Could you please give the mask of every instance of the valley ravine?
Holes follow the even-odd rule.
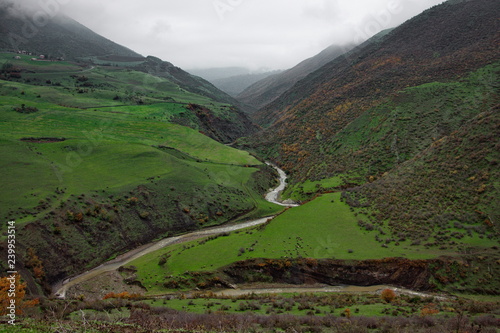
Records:
[[[263,224],[275,217],[273,216],[233,224],[220,226],[201,230],[174,237],[169,237],[153,243],[147,244],[118,256],[114,259],[108,261],[93,269],[76,276],[67,279],[54,285],[52,289],[55,297],[64,299],[66,296],[66,292],[70,287],[75,286],[107,272],[116,270],[120,267],[127,264],[132,261],[145,255],[170,245],[191,241],[200,238],[234,231]],[[285,172],[276,166],[270,163],[265,163],[276,169],[279,175],[279,187],[272,189],[266,194],[266,200],[279,205],[289,207],[294,207],[299,205],[294,203],[285,203],[279,201],[279,194],[283,191],[286,186],[286,181],[287,177]]]
[[[156,242],[144,245],[119,256],[93,269],[71,278],[65,280],[53,286],[53,293],[55,297],[62,299],[66,299],[66,292],[72,287],[80,285],[84,282],[88,281],[109,272],[115,271],[136,259],[170,245],[188,242],[197,239],[208,236],[231,232],[263,224],[273,219],[276,216],[271,216],[239,223],[209,228],[173,237],[169,237]],[[263,288],[237,289],[223,290],[216,293],[218,295],[243,295],[251,293],[310,292],[343,293],[341,292],[354,293],[377,293],[386,288],[391,288],[402,294],[415,295],[425,297],[437,297],[435,295],[413,291],[412,290],[378,285],[369,287],[347,286],[349,285],[335,286],[310,286],[299,285],[295,286],[289,286],[282,288]],[[286,207],[295,207],[299,206],[298,204],[279,200],[280,193],[285,189],[287,176],[285,172],[273,164],[265,162],[270,166],[276,169],[279,175],[279,183],[278,187],[269,190],[265,197],[267,201]],[[158,297],[161,295],[156,295],[153,297]]]

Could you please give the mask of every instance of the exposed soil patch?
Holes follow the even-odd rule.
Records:
[[[68,289],[67,294],[70,298],[77,298],[83,295],[86,300],[100,300],[107,294],[112,292],[117,293],[127,292],[130,294],[143,294],[145,290],[136,284],[129,284],[124,276],[117,271],[112,271],[100,275],[90,280],[74,286]]]
[[[409,260],[401,258],[388,258],[380,260],[351,261],[326,259],[321,260],[311,259],[282,260],[270,259],[265,260],[256,259],[238,262],[227,267],[222,271],[230,277],[233,283],[266,282],[271,278],[273,283],[285,283],[299,285],[303,285],[320,283],[333,286],[340,285],[370,286],[377,285],[393,285],[416,290],[432,290],[436,288],[430,281],[432,274],[430,265],[437,260]]]

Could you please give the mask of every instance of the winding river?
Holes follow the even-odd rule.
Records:
[[[123,254],[112,260],[108,261],[93,269],[58,283],[53,288],[53,293],[58,298],[65,298],[67,290],[71,287],[87,281],[104,273],[116,270],[121,266],[125,265],[136,259],[170,245],[186,242],[207,236],[230,232],[262,224],[273,218],[273,216],[257,219],[235,224],[231,224],[209,228],[174,237],[169,237],[153,243],[147,244]],[[279,205],[289,207],[299,206],[294,203],[284,203],[279,200],[279,196],[286,186],[286,181],[287,177],[284,171],[274,165],[267,163],[278,171],[280,185],[276,188],[270,190],[266,196],[266,200]]]
[[[288,207],[293,207],[300,206],[297,204],[292,202],[286,201],[280,201],[280,195],[285,188],[286,186],[287,175],[284,171],[272,163],[266,162],[266,164],[276,169],[279,175],[279,181],[280,183],[278,187],[274,189],[271,189],[266,195],[266,200],[272,203]]]

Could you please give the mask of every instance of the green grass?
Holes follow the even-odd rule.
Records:
[[[305,182],[298,184],[294,184],[286,189],[282,195],[285,198],[289,198],[293,200],[303,200],[309,198],[312,193],[323,192],[328,189],[336,188],[344,183],[344,179],[339,176],[329,178],[318,181],[314,181],[306,180]]]
[[[10,80],[0,80],[0,166],[3,178],[0,196],[0,215],[4,221],[15,220],[22,249],[34,248],[45,265],[46,277],[51,278],[60,273],[71,275],[96,266],[106,260],[141,244],[170,235],[242,219],[271,215],[284,208],[264,201],[262,193],[272,180],[270,175],[263,171],[263,164],[249,153],[224,145],[199,131],[205,125],[215,132],[222,131],[220,123],[241,127],[234,132],[248,130],[231,106],[185,90],[167,79],[128,69],[98,66],[86,69],[60,62],[31,62],[23,57],[18,66],[22,68],[21,78],[9,77],[9,72],[1,74]],[[65,257],[55,265],[47,264],[55,255]],[[198,117],[197,110],[209,118],[206,125]],[[200,105],[195,111],[187,105],[191,103]],[[34,110],[37,112],[22,113],[15,110]],[[1,242],[7,235],[4,229],[0,237]]]
[[[500,296],[494,295],[480,295],[462,294],[457,294],[457,296],[462,298],[474,301],[481,302],[495,302],[500,303]]]
[[[105,313],[95,310],[83,310],[71,313],[69,316],[70,320],[76,323],[82,322],[84,320],[88,321],[97,320],[106,320],[113,321],[124,320],[129,318],[131,313],[130,309],[124,308],[116,308],[112,309],[108,309]]]
[[[256,169],[241,166],[262,164],[248,153],[221,144],[191,128],[169,123],[170,118],[187,111],[184,103],[200,103],[220,113],[227,112],[225,105],[202,96],[187,92],[168,80],[139,72],[115,68],[95,68],[89,71],[79,72],[80,67],[65,62],[33,62],[23,55],[18,65],[25,69],[29,66],[43,67],[43,71],[31,68],[36,73],[22,72],[23,79],[17,81],[0,81],[0,133],[0,166],[4,179],[0,196],[0,216],[23,223],[32,221],[47,210],[35,214],[13,213],[18,210],[31,210],[43,200],[52,199],[51,209],[71,196],[98,190],[117,191],[144,183],[149,178],[154,177],[166,182],[175,183],[186,189],[213,183],[237,188],[241,191],[250,193],[248,200],[256,208],[256,212],[277,211],[245,186]],[[47,137],[66,138],[63,142],[40,143],[24,142],[19,139]],[[24,105],[36,108],[40,111],[30,114],[21,114],[12,109]],[[70,76],[77,72],[77,77],[86,76],[92,87],[78,87],[82,83]],[[14,62],[13,54],[0,54],[0,60]],[[66,190],[64,195],[53,195],[58,188]],[[137,105],[135,98],[141,98],[146,104]],[[70,67],[71,73],[61,69],[62,65]],[[85,93],[77,93],[77,89],[85,89]],[[181,159],[172,152],[184,155]],[[171,147],[169,151],[157,147]]]
[[[421,245],[410,245],[410,240],[392,243],[385,247],[374,238],[378,231],[367,231],[358,226],[358,220],[363,219],[361,215],[356,216],[346,204],[340,201],[340,192],[324,195],[302,206],[289,210],[277,217],[261,231],[257,228],[235,232],[226,237],[221,237],[205,242],[195,241],[168,247],[138,259],[131,263],[138,268],[138,278],[152,295],[166,290],[162,284],[162,276],[183,276],[186,272],[201,271],[213,271],[237,261],[255,258],[295,258],[299,257],[322,258],[332,258],[348,260],[378,259],[388,257],[404,257],[410,259],[430,259],[444,255],[453,256],[457,253],[455,248],[443,249]],[[463,246],[483,246],[494,245],[494,241],[484,240],[474,235],[470,237],[467,236],[458,241]],[[157,265],[161,255],[169,255],[166,266]]]
[[[91,56],[87,57],[84,57],[79,59],[86,62],[90,61],[91,62],[98,65],[111,66],[127,67],[136,66],[141,64],[145,61],[143,60],[131,61],[121,61],[106,59],[106,57],[95,56]]]
[[[173,124],[114,118],[109,114],[88,111],[68,110],[50,110],[27,115],[14,112],[8,107],[0,107],[0,130],[4,135],[0,143],[0,154],[5,157],[0,163],[5,180],[4,190],[0,196],[2,214],[8,208],[32,206],[36,200],[40,200],[57,187],[67,188],[69,193],[83,193],[92,189],[103,189],[109,187],[118,187],[132,183],[137,184],[152,176],[170,177],[174,179],[179,176],[176,170],[183,168],[176,157],[151,146],[163,145],[174,148],[205,163],[191,163],[190,168],[194,170],[205,170],[221,180],[226,174],[240,183],[244,183],[248,180],[249,172],[240,172],[239,168],[231,169],[227,166],[217,168],[211,164],[252,165],[260,165],[258,161],[245,152],[237,150],[214,141],[192,129]],[[20,139],[28,137],[65,137],[67,141],[50,143],[35,143],[21,142]],[[36,197],[28,197],[32,191],[39,193]],[[192,177],[189,182],[197,182],[198,178]]]
[[[9,63],[16,67],[20,67],[24,68],[28,70],[35,70],[41,72],[67,72],[76,71],[82,68],[75,64],[64,61],[59,61],[55,62],[49,61],[32,61],[31,58],[38,58],[38,55],[26,55],[10,53],[0,53],[0,64]],[[14,59],[17,55],[22,59]]]
[[[357,225],[358,218],[340,199],[340,192],[324,195],[302,206],[291,209],[277,217],[262,230],[255,228],[249,230],[235,232],[226,237],[220,237],[202,244],[198,241],[168,247],[140,258],[130,264],[138,267],[138,279],[148,288],[148,292],[153,294],[166,290],[162,285],[162,277],[169,275],[180,276],[187,272],[198,271],[213,271],[237,261],[254,258],[295,258],[299,257],[322,258],[332,258],[349,260],[378,259],[388,257],[405,257],[411,259],[433,258],[443,254],[452,255],[452,251],[428,249],[422,246],[410,246],[409,241],[403,242],[398,246],[393,244],[386,248],[375,240],[376,231],[366,231]],[[158,266],[159,256],[170,254],[166,266]],[[245,253],[240,254],[243,248]]]
[[[42,98],[50,102],[75,107],[94,107],[129,104],[132,98],[141,98],[145,104],[177,101],[181,103],[194,103],[210,107],[214,112],[222,113],[227,104],[217,102],[207,97],[192,93],[182,88],[168,79],[162,78],[149,74],[129,69],[110,67],[98,67],[85,69],[74,64],[63,62],[31,61],[29,56],[21,56],[22,60],[13,60],[13,54],[0,54],[0,63],[10,63],[23,69],[21,82],[26,82],[35,96],[42,95]],[[9,85],[24,88],[23,84],[18,82],[9,82]],[[85,77],[87,81],[79,81],[78,77]],[[112,100],[117,96],[121,98],[118,100]],[[25,98],[29,98],[30,94],[26,94]]]

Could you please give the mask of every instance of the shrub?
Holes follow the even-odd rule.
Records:
[[[424,307],[421,311],[421,316],[423,317],[433,315],[439,313],[439,310],[436,309],[434,304],[430,303],[430,304]]]
[[[162,256],[159,261],[158,265],[162,266],[166,264],[167,260],[167,258],[163,256]]]
[[[391,289],[384,289],[381,293],[380,297],[385,301],[388,303],[392,302],[396,297],[396,293]]]
[[[350,318],[351,316],[351,310],[348,308],[346,308],[341,314],[342,317]]]
[[[128,198],[127,201],[130,205],[134,205],[137,204],[138,200],[139,201],[137,197],[130,197],[132,198]]]
[[[140,297],[140,295],[138,294],[130,294],[129,292],[125,292],[119,293],[110,292],[103,297],[104,301],[106,299],[114,298],[123,299],[132,299]]]
[[[74,218],[73,218],[75,222],[79,222],[83,221],[83,214],[84,213],[80,212],[76,214],[74,214]]]
[[[24,104],[22,104],[21,107],[16,107],[15,106],[14,111],[21,113],[27,114],[34,113],[39,111],[38,108],[29,106],[28,107]]]

